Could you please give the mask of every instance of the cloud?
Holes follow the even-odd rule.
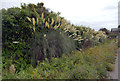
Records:
[[[8,3],[9,2],[2,2],[2,5],[1,10],[3,8],[8,9],[6,8],[16,7],[20,7],[21,4],[19,3],[14,2],[10,2],[9,6]]]
[[[101,21],[103,20],[99,21],[95,21],[91,22],[87,21],[76,21],[76,25],[80,25],[79,26],[81,25],[95,29],[97,31],[101,28],[106,28],[110,30],[111,30],[111,28],[117,27],[117,23],[119,23],[115,21],[117,20],[109,20]]]
[[[111,5],[104,7],[103,10],[113,10],[116,9],[114,10],[118,9],[118,6],[116,5],[117,6]]]

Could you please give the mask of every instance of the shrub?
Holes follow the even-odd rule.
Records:
[[[108,63],[106,67],[107,71],[112,71],[116,68],[114,66],[116,65],[109,63]]]
[[[76,68],[71,71],[70,76],[71,79],[98,79],[98,75],[96,71],[97,70],[93,70],[94,66],[89,66],[86,64],[82,64],[84,65],[80,65]]]

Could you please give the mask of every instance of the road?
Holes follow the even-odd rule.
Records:
[[[120,68],[119,64],[120,66],[120,47],[117,52],[117,54],[115,64],[115,68],[112,72],[108,72],[110,76],[109,79],[118,79],[118,76],[120,81],[120,75],[119,77],[120,72],[118,72],[118,65]],[[118,58],[119,58],[119,59],[118,60]]]

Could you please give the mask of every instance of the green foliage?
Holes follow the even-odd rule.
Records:
[[[28,38],[29,37],[31,36],[30,32],[28,28],[28,25],[27,20],[25,16],[29,15],[24,11],[17,7],[14,8],[8,8],[7,10],[3,9],[2,10],[2,43],[3,47],[2,54],[3,62],[2,60],[3,64],[3,68],[4,68],[8,69],[11,64],[14,63],[15,65],[16,68],[17,66],[17,71],[21,71],[20,70],[21,67],[26,68],[26,65],[29,64],[30,64],[30,55],[28,54],[29,44],[27,44]],[[12,43],[14,42],[20,42],[18,43]]]
[[[113,64],[109,63],[108,63],[106,67],[107,71],[112,71],[116,68],[115,67]]]
[[[32,45],[33,47],[35,43],[37,43],[37,45],[39,41],[36,41],[37,37],[36,39],[37,36],[39,40],[43,41],[43,36],[47,31],[48,33],[48,28],[45,28],[45,23],[41,23],[43,22],[41,18],[42,14],[43,13],[44,13],[44,17],[45,21],[49,18],[47,16],[49,16],[50,19],[52,16],[49,15],[50,14],[54,16],[56,18],[55,14],[48,12],[48,11],[43,5],[45,4],[41,3],[36,4],[38,5],[30,4],[26,5],[26,4],[21,5],[22,8],[14,7],[15,8],[2,9],[2,33],[3,51],[3,62],[4,68],[6,67],[8,68],[11,63],[11,62],[9,62],[11,56],[15,57],[12,60],[15,61],[17,61],[16,66],[17,66],[21,63],[21,59],[24,59],[22,60],[23,64],[22,67],[24,68],[23,66],[26,66],[27,62],[29,65],[31,62],[31,57],[34,56],[33,54],[35,50],[33,52]],[[29,28],[33,26],[31,22],[30,24],[27,18],[27,17],[34,18],[34,20],[37,20],[38,15],[40,16],[39,19],[40,20],[39,23],[41,24],[36,24],[36,26],[35,26],[37,31],[36,34],[31,33],[34,31]],[[21,42],[17,44],[13,44],[14,41]],[[37,23],[37,22],[38,21],[34,22]],[[52,21],[48,22],[51,23],[51,22]],[[18,58],[16,58],[17,55]],[[26,64],[24,63],[25,61],[26,63]],[[35,36],[35,40],[34,38]],[[34,43],[32,42],[36,42]],[[18,59],[19,57],[20,59]],[[8,62],[7,60],[8,58]],[[41,37],[38,37],[39,36]]]
[[[110,34],[109,37],[114,38],[118,37],[117,36],[116,34]]]
[[[79,43],[77,39],[78,44],[77,42],[78,49],[79,48],[86,48],[97,45],[100,43],[102,43],[106,41],[107,35],[102,31],[93,31],[95,30],[88,27],[80,26],[75,26],[77,33],[76,31],[77,36],[78,36],[82,37],[78,40],[82,41],[80,42]],[[80,40],[80,39],[81,39],[82,40]]]
[[[98,75],[96,71],[97,70],[93,70],[94,66],[88,66],[87,64],[83,64],[85,65],[82,65],[72,70],[71,74],[70,75],[71,78],[74,79],[98,79]]]
[[[105,28],[100,28],[99,31],[101,31],[105,32],[106,35],[109,35],[110,33],[110,31]]]
[[[9,69],[9,67],[11,64],[15,64],[15,66],[17,69],[17,71],[20,71],[21,67],[24,69],[26,68],[29,63],[30,65],[30,58],[31,60],[30,53],[29,55],[27,50],[26,52],[27,49],[25,44],[23,43],[15,43],[17,44],[13,43],[9,43],[11,44],[7,47],[9,47],[9,51],[8,49],[3,49],[2,55],[2,59],[3,65],[1,66],[5,69]]]
[[[114,57],[114,54],[117,48],[117,45],[113,42],[116,40],[111,40],[113,41],[108,41],[105,43],[98,46],[93,47],[86,50],[81,51],[74,51],[71,56],[66,56],[68,55],[63,54],[61,58],[56,57],[51,59],[51,63],[46,57],[44,61],[40,63],[38,61],[38,64],[36,68],[34,68],[31,66],[26,69],[27,70],[22,70],[14,75],[10,75],[10,73],[8,72],[4,72],[8,70],[3,70],[3,78],[7,78],[9,79],[13,78],[22,79],[102,79],[107,77],[107,71],[111,69],[113,69],[112,68],[110,64],[112,63],[106,59],[112,59],[110,60],[115,59],[110,57],[113,57]],[[113,50],[109,50],[112,46]],[[108,56],[110,56],[109,57],[105,57]]]
[[[47,34],[47,38],[50,49],[51,47],[51,54],[54,54],[52,51],[56,51],[55,56],[57,57],[58,56],[59,57],[63,55],[60,55],[64,53],[68,54],[73,50],[75,50],[75,45],[73,39],[69,38],[67,34],[61,31],[57,30],[56,31],[52,31]]]
[[[38,3],[37,5],[31,4],[25,5],[27,4],[23,4],[22,3],[21,8],[15,7],[14,8],[2,9],[2,32],[3,48],[2,52],[3,66],[2,65],[3,71],[3,78],[8,78],[8,79],[12,78],[25,79],[23,78],[32,79],[34,78],[39,79],[48,79],[46,78],[55,79],[61,79],[65,78],[67,79],[71,78],[76,79],[82,79],[86,78],[91,79],[96,79],[101,78],[100,75],[105,76],[106,74],[106,69],[104,69],[107,65],[107,63],[112,63],[114,62],[113,55],[115,49],[112,48],[116,48],[110,44],[110,46],[106,45],[101,46],[97,48],[98,47],[95,47],[91,48],[88,50],[80,52],[81,51],[76,51],[76,49],[80,50],[84,48],[88,48],[89,47],[98,45],[101,43],[105,42],[107,37],[104,32],[100,31],[95,31],[90,28],[71,25],[69,22],[62,17],[59,16],[60,13],[49,12],[44,6],[44,3]],[[10,74],[9,70],[8,70],[11,64],[14,64],[16,69],[16,74],[12,75]],[[103,50],[104,47],[105,51],[109,49],[113,49],[111,51],[105,52]],[[102,53],[97,53],[100,49],[104,52]],[[105,59],[102,59],[102,54]],[[94,51],[93,52],[93,48],[96,50]],[[105,48],[108,46],[110,48]],[[35,67],[37,68],[32,68]]]

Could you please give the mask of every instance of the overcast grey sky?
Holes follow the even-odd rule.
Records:
[[[23,3],[32,3],[37,4],[39,2],[44,2],[44,6],[55,12],[61,12],[61,16],[63,17],[72,23],[76,25],[83,25],[88,27],[93,28],[96,30],[98,30],[103,27],[104,27],[110,30],[111,28],[118,27],[118,4],[119,0],[16,0],[18,1],[14,0],[4,0],[2,1],[1,2],[2,6],[1,8],[17,7],[16,6],[20,7],[20,4]]]

